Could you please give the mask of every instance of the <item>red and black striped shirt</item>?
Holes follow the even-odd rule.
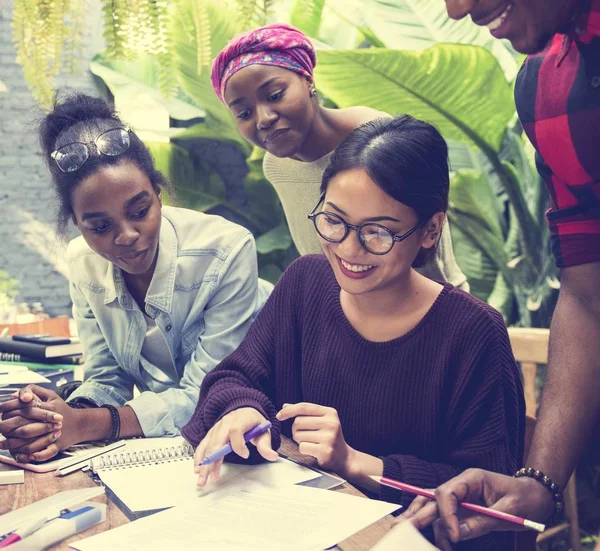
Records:
[[[519,116],[525,131],[535,148],[538,169],[551,195],[551,205],[547,217],[551,232],[553,252],[559,268],[600,261],[600,0],[581,0],[581,8],[569,32],[555,35],[542,53],[528,56],[518,75],[515,90],[515,99]]]

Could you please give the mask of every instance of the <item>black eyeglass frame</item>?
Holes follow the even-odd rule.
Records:
[[[338,214],[326,211],[315,212],[324,200],[326,194],[322,194],[318,202],[308,215],[308,219],[312,221],[316,231],[325,240],[332,243],[342,243],[347,237],[350,230],[356,231],[361,245],[365,250],[371,254],[382,256],[388,254],[393,248],[395,243],[404,241],[418,229],[427,221],[422,220],[409,230],[403,234],[396,234],[386,227],[380,224],[373,222],[366,222],[360,225],[354,225],[349,223]],[[374,252],[368,248],[364,240],[361,230],[366,226],[374,226],[388,232],[392,238],[390,248],[385,252]],[[341,239],[334,240],[322,235],[317,226],[317,217],[321,214],[325,214],[336,217],[343,223],[345,231]]]
[[[102,132],[95,140],[88,142],[80,142],[76,141],[65,144],[51,153],[50,156],[55,162],[58,167],[62,172],[67,174],[75,172],[83,167],[89,158],[90,156],[90,152],[89,145],[94,145],[99,154],[111,157],[115,157],[123,154],[128,151],[131,146],[131,134],[132,132],[130,128],[126,126],[118,126]],[[128,143],[126,148],[121,152],[114,155],[111,155],[100,150],[97,143],[103,135],[116,130],[125,130],[128,134]],[[81,164],[72,170],[66,170],[61,167],[58,160],[56,158],[61,149],[75,144],[84,145],[86,152],[86,158]]]

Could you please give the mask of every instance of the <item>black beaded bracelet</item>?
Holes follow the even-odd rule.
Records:
[[[120,433],[120,417],[116,406],[106,404],[100,407],[108,408],[111,416],[112,428],[110,436],[106,441],[106,444],[110,444],[118,440]]]
[[[564,509],[564,498],[559,486],[555,483],[546,475],[541,471],[531,468],[522,468],[513,475],[515,478],[526,477],[533,478],[542,484],[550,493],[554,502],[554,511],[550,521],[553,523],[557,522],[562,516]]]

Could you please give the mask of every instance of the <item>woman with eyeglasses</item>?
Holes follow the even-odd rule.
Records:
[[[323,175],[320,200],[309,215],[325,254],[301,257],[287,269],[241,345],[203,380],[197,409],[181,433],[196,447],[196,463],[229,442],[238,457],[250,460],[275,459],[281,433],[296,440],[302,453],[316,458],[319,464],[387,500],[408,504],[413,497],[377,485],[369,475],[381,475],[429,489],[474,466],[510,474],[521,465],[525,433],[524,400],[519,370],[513,356],[502,316],[487,304],[448,283],[440,284],[420,275],[412,266],[422,248],[432,248],[443,223],[448,203],[449,179],[446,142],[432,125],[407,116],[370,121],[351,133],[336,150]],[[509,550],[514,535],[495,533],[483,541],[460,543],[459,549]],[[268,419],[273,425],[270,433],[253,439],[254,448],[244,445],[243,433]],[[218,478],[221,461],[197,469],[199,486]]]
[[[36,386],[23,389],[15,399],[1,405],[0,432],[7,438],[0,446],[11,451],[20,461],[41,461],[78,442],[142,436],[175,436],[189,419],[197,403],[199,387],[205,375],[240,343],[271,288],[258,280],[254,239],[248,230],[216,216],[163,205],[164,191],[169,189],[165,177],[155,169],[150,152],[134,132],[119,119],[102,100],[78,93],[56,104],[40,126],[40,138],[59,201],[59,228],[63,234],[70,220],[81,235],[70,242],[67,253],[73,311],[85,357],[84,382],[64,401],[56,393]],[[134,398],[134,386],[140,391]]]
[[[235,118],[239,131],[248,142],[266,151],[263,166],[265,175],[274,187],[281,201],[294,243],[301,254],[321,253],[321,247],[306,214],[318,199],[322,175],[335,149],[348,134],[363,123],[387,115],[368,107],[359,106],[341,109],[330,109],[320,105],[312,73],[317,62],[316,53],[309,39],[299,30],[284,24],[273,24],[237,35],[217,56],[212,64],[211,81],[216,94],[229,109]],[[468,291],[467,279],[455,262],[448,224],[440,229],[435,246],[422,251],[415,265],[422,274],[439,281],[447,281]]]

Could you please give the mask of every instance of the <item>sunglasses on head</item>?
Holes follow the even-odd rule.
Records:
[[[80,142],[74,142],[63,146],[52,152],[50,156],[54,160],[61,171],[67,173],[75,172],[83,166],[90,156],[90,145],[94,145],[96,149],[100,154],[113,157],[125,153],[129,148],[131,144],[130,134],[131,130],[126,127],[117,127],[106,131],[99,135],[94,141],[86,143]]]

